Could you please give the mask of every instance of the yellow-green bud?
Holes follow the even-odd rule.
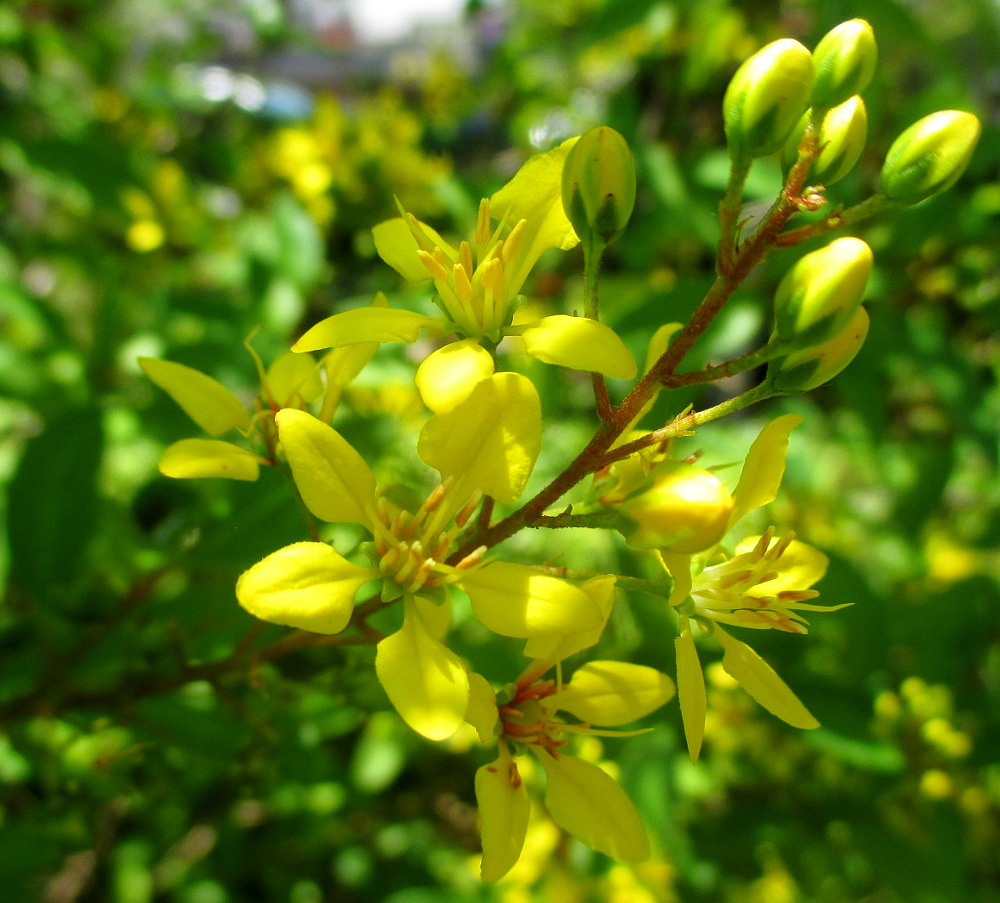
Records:
[[[775,295],[775,331],[782,341],[796,341],[800,347],[825,341],[839,333],[852,319],[862,300],[873,263],[872,251],[864,241],[850,236],[834,240],[824,248],[807,254],[797,262],[781,281]]]
[[[869,317],[864,307],[858,307],[848,325],[836,335],[825,342],[793,353],[769,366],[767,382],[778,395],[809,391],[827,382],[846,368],[860,350],[867,336],[869,325]]]
[[[811,103],[813,107],[827,109],[837,106],[853,95],[861,93],[870,83],[875,71],[877,62],[877,47],[873,30],[867,21],[860,19],[852,19],[835,27],[822,38],[813,52],[814,76]]]
[[[841,179],[854,167],[863,150],[867,135],[867,116],[865,104],[859,96],[855,95],[827,112],[822,120],[817,137],[818,154],[809,173],[809,180],[814,183],[829,186]],[[783,167],[787,173],[796,161],[800,144],[812,111],[805,113],[786,142],[782,158]]]
[[[632,156],[625,139],[616,131],[605,125],[586,131],[573,146],[566,158],[562,174],[562,201],[566,215],[580,239],[585,243],[596,237],[606,246],[622,234],[632,213],[636,192],[636,178]]]
[[[619,508],[628,525],[623,531],[628,544],[633,548],[648,549],[654,548],[683,553],[696,553],[715,545],[722,537],[727,529],[734,505],[732,496],[718,478],[709,471],[681,462],[663,461],[650,474],[651,484],[648,489],[625,500]]]
[[[968,164],[979,138],[981,129],[979,121],[972,113],[956,111],[938,111],[923,118],[905,130],[894,142],[889,150],[881,172],[880,183],[881,191],[892,200],[908,205],[915,204],[947,189],[961,176]]]
[[[808,105],[812,86],[812,56],[802,44],[792,39],[781,39],[765,46],[742,64],[730,82],[723,101],[724,126],[731,159],[745,163],[753,158],[767,155],[779,149]]]

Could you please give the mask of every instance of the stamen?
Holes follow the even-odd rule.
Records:
[[[435,281],[441,281],[447,283],[449,278],[448,272],[443,262],[424,250],[418,248],[417,255],[424,267]]]
[[[504,262],[509,262],[517,252],[522,242],[528,220],[521,219],[514,227],[504,242],[502,252]]]
[[[482,562],[488,550],[486,546],[484,545],[478,547],[456,564],[456,569],[461,570],[465,570],[473,568]]]
[[[488,199],[483,198],[478,209],[477,224],[474,236],[474,240],[478,246],[482,247],[488,243],[491,234],[490,229],[490,205]]]
[[[453,265],[453,283],[455,288],[455,292],[460,302],[466,305],[470,304],[474,296],[474,291],[467,272],[465,268],[460,264]]]
[[[472,252],[468,241],[463,240],[460,245],[459,250],[459,261],[470,280],[474,271]]]

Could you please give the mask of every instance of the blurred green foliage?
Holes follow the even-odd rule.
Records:
[[[306,51],[336,61],[276,3],[14,0],[0,8],[0,570],[0,886],[11,903],[291,901],[610,900],[757,903],[993,903],[1000,900],[1000,483],[998,479],[1000,247],[1000,16],[995,3],[802,0],[518,0],[505,6],[469,2],[466,16],[482,58],[472,71],[443,54],[398,60],[392,80],[362,74],[313,93],[295,116],[260,104],[282,86],[265,76],[274,60]],[[854,606],[816,623],[809,643],[763,635],[757,644],[824,722],[819,731],[798,734],[761,711],[711,666],[708,748],[696,767],[687,760],[674,707],[627,744],[603,743],[650,826],[657,855],[631,870],[556,837],[544,820],[533,827],[524,863],[497,889],[478,886],[472,775],[479,762],[458,741],[435,748],[387,713],[365,649],[296,648],[279,628],[255,625],[233,600],[234,577],[268,551],[302,536],[302,520],[276,473],[251,486],[171,482],[155,473],[159,450],[190,431],[181,413],[142,377],[134,358],[145,353],[194,365],[239,391],[255,382],[246,336],[268,361],[320,316],[399,284],[375,259],[369,228],[404,207],[444,228],[466,227],[480,195],[498,188],[530,151],[603,123],[629,138],[640,175],[636,217],[607,260],[603,307],[639,357],[655,326],[687,316],[711,279],[716,207],[727,173],[719,100],[736,65],[765,41],[791,34],[809,43],[850,16],[869,18],[879,39],[880,63],[868,100],[871,138],[858,169],[830,193],[848,204],[870,192],[893,135],[932,109],[968,108],[982,117],[985,134],[967,175],[948,194],[860,231],[876,252],[871,334],[858,360],[831,385],[785,406],[807,416],[793,439],[779,517],[833,558],[822,597]],[[390,473],[420,421],[402,353],[384,349],[350,392],[338,428]],[[702,360],[729,358],[763,332],[772,290],[799,250],[770,258],[712,330]],[[660,666],[674,629],[657,602],[637,595],[619,607],[606,642],[612,654]],[[538,482],[581,446],[591,427],[587,398],[539,369],[537,381],[552,419]],[[703,430],[689,448],[738,461],[760,423],[750,418]],[[573,309],[581,293],[574,258],[538,278],[534,294]],[[574,548],[613,570],[620,551],[582,532]],[[777,166],[748,191],[764,201],[778,186]],[[471,649],[483,641],[471,623],[458,636]],[[517,671],[516,651],[488,652]]]

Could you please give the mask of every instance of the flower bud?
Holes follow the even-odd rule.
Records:
[[[811,102],[813,107],[827,109],[837,106],[853,95],[861,93],[869,84],[874,74],[877,61],[877,47],[873,30],[867,21],[860,19],[852,19],[835,27],[820,40],[813,52],[814,77]]]
[[[827,382],[846,368],[860,350],[867,336],[869,325],[869,317],[864,307],[858,307],[852,319],[844,329],[826,342],[793,353],[769,366],[767,381],[777,394],[790,394],[809,391]]]
[[[809,177],[811,182],[828,186],[843,178],[854,166],[861,155],[867,135],[867,115],[864,101],[856,95],[826,113],[821,123],[817,137],[818,154],[810,170]],[[786,142],[782,158],[783,167],[786,173],[797,161],[799,146],[812,111],[806,111]]]
[[[806,255],[797,262],[781,281],[775,295],[775,330],[781,341],[796,341],[800,347],[825,341],[834,336],[847,326],[861,303],[873,263],[872,252],[864,241],[850,236],[838,239],[821,249]]]
[[[947,189],[959,178],[966,168],[979,138],[981,129],[979,121],[973,114],[957,111],[938,111],[923,118],[905,130],[893,143],[889,150],[881,172],[880,183],[881,191],[892,200],[908,205],[915,204]]]
[[[596,237],[606,246],[622,234],[633,210],[636,192],[636,177],[631,153],[625,139],[616,131],[605,125],[588,130],[581,136],[568,153],[562,172],[562,201],[566,215],[580,239],[585,243]]]
[[[663,461],[650,474],[651,484],[648,489],[625,500],[619,509],[629,525],[623,530],[627,543],[634,548],[646,549],[655,548],[684,553],[695,553],[716,545],[727,529],[734,505],[732,496],[718,478],[709,471],[676,461]]]
[[[779,149],[808,105],[812,86],[812,56],[803,45],[792,39],[781,39],[765,46],[742,64],[730,82],[723,101],[724,126],[731,159],[745,163],[753,158],[767,155]]]

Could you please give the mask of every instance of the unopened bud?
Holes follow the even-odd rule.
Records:
[[[568,153],[562,172],[562,201],[566,215],[580,239],[586,244],[588,240],[596,237],[606,246],[622,234],[632,213],[636,192],[636,177],[631,153],[625,139],[616,131],[605,125],[588,130],[581,136]]]
[[[742,64],[729,84],[723,102],[725,132],[731,160],[743,162],[772,153],[781,147],[789,133],[809,104],[813,74],[812,56],[802,44],[792,39],[781,39],[765,46]]]
[[[781,281],[775,295],[775,330],[781,341],[796,341],[800,347],[825,341],[839,333],[852,319],[862,300],[873,263],[872,251],[861,239],[846,237],[835,240],[824,248],[806,255],[797,262]]]
[[[709,471],[684,463],[665,460],[650,473],[651,484],[648,489],[625,500],[619,509],[627,524],[623,532],[629,545],[634,548],[645,549],[657,548],[682,553],[696,553],[715,545],[725,534],[734,505],[732,496],[718,478]]]
[[[816,138],[819,152],[809,172],[809,181],[826,186],[832,185],[846,175],[856,164],[864,147],[867,135],[867,115],[864,100],[855,95],[827,112],[822,121]],[[786,172],[793,166],[798,156],[799,146],[812,112],[807,110],[786,142],[782,158],[783,166]]]
[[[848,325],[832,338],[820,344],[798,351],[770,365],[768,372],[767,381],[776,394],[790,394],[809,391],[829,381],[847,367],[860,350],[867,336],[869,325],[869,317],[864,307],[858,307]]]
[[[881,191],[892,200],[908,205],[915,204],[947,189],[961,176],[968,164],[979,138],[981,129],[979,121],[973,114],[957,111],[938,111],[923,118],[904,131],[894,142],[890,148],[881,172],[880,183]]]
[[[853,95],[861,93],[870,83],[875,71],[877,62],[877,47],[873,30],[867,21],[860,19],[852,19],[835,27],[822,38],[813,52],[814,77],[811,104],[817,108],[828,109],[839,105]]]

